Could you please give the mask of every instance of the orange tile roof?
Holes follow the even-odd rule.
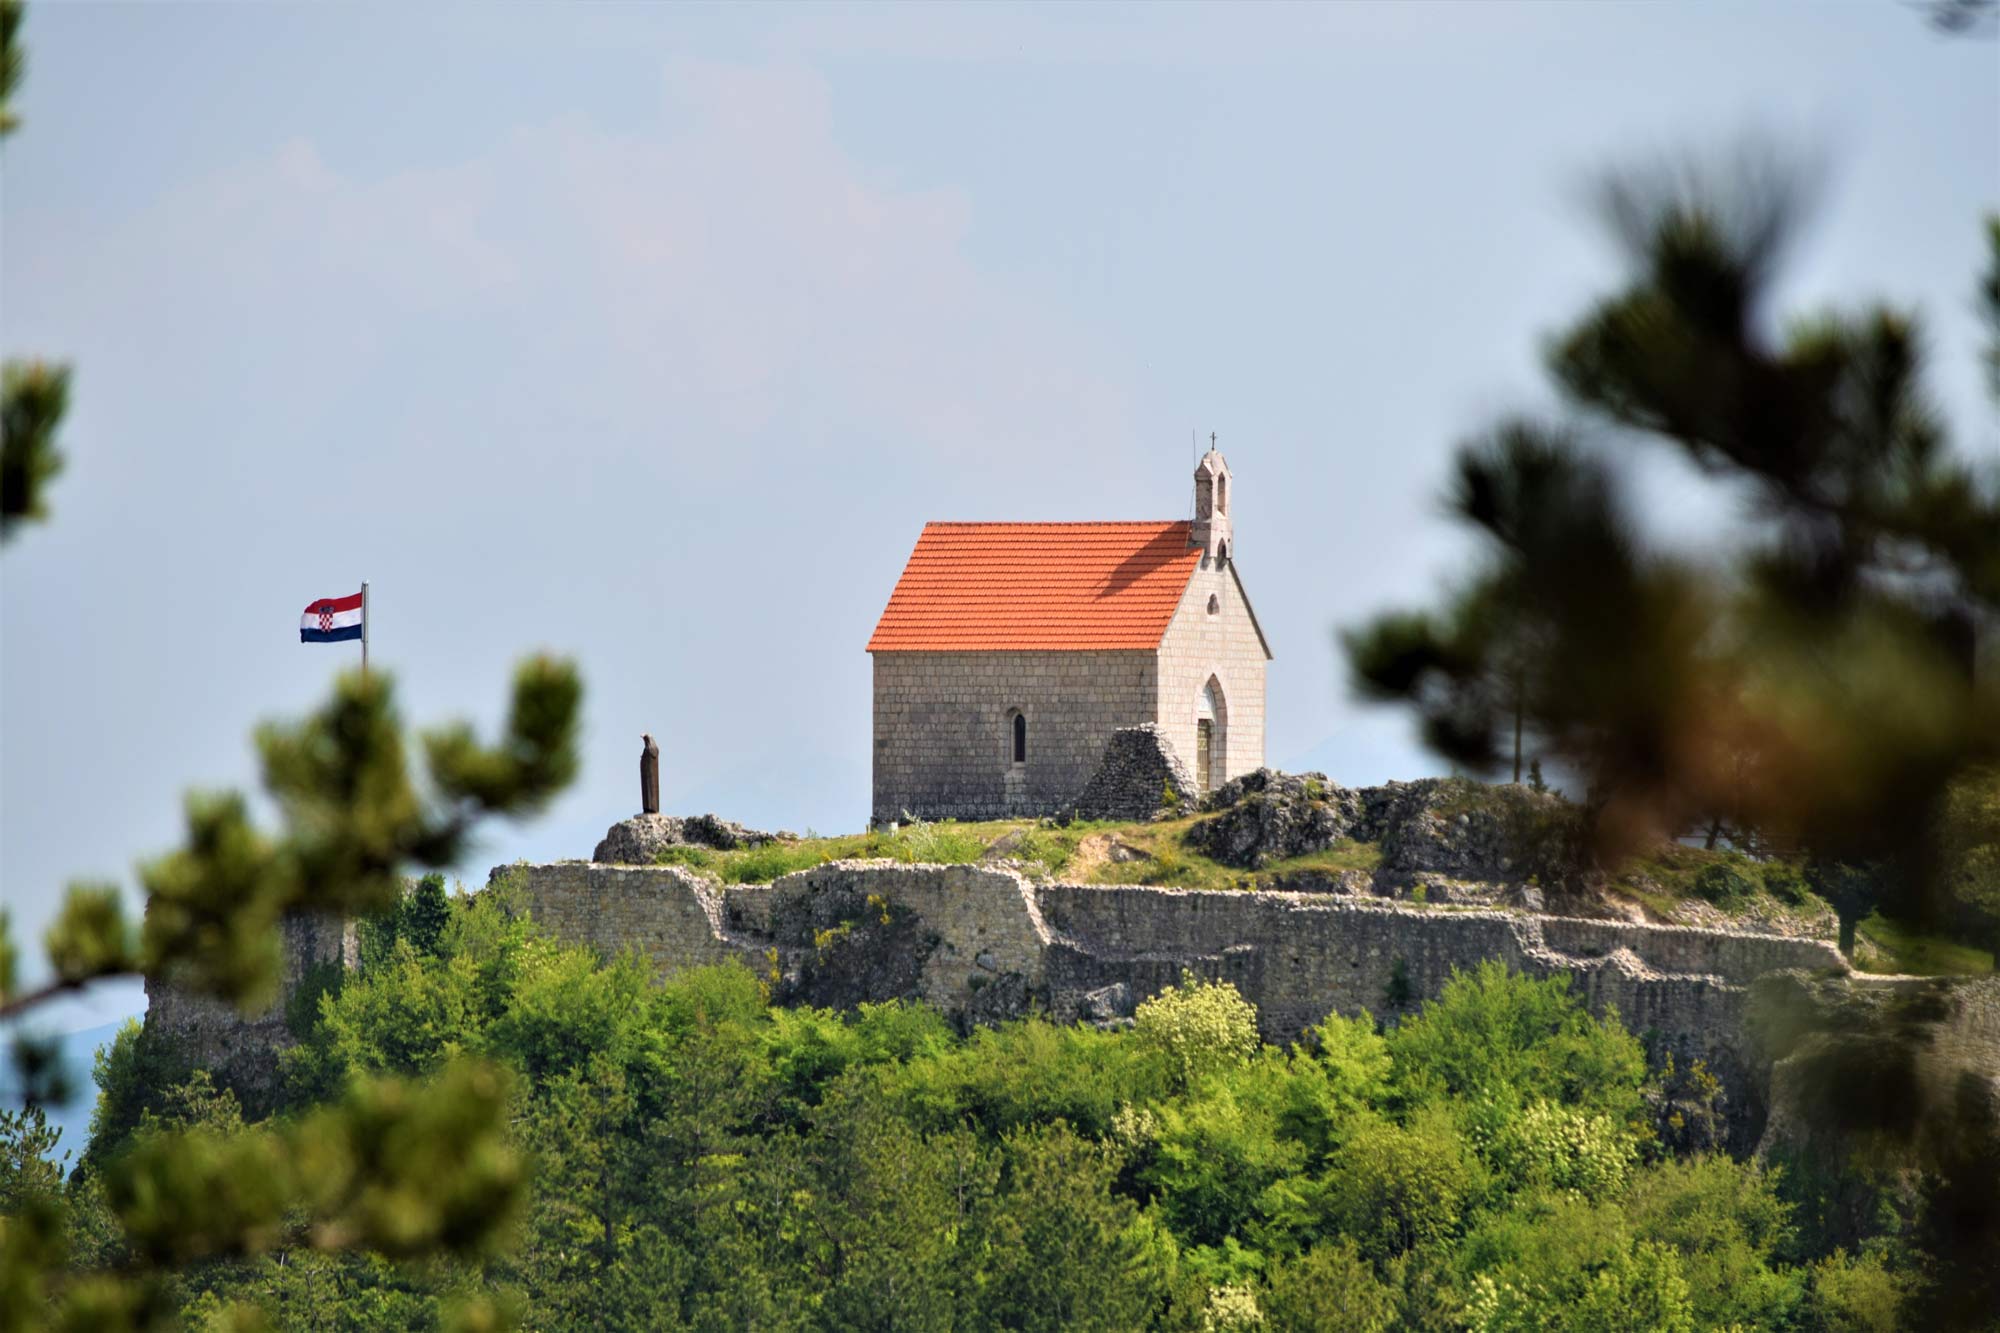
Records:
[[[933,522],[925,526],[867,647],[868,651],[1146,650],[1158,647],[1202,554],[1190,545],[1188,521],[1036,523]]]

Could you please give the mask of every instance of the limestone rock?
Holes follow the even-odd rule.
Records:
[[[1025,840],[1022,830],[1017,829],[1006,833],[989,845],[978,859],[985,863],[1015,860]]]
[[[1099,766],[1073,804],[1075,818],[1135,822],[1180,815],[1193,807],[1194,780],[1170,743],[1155,724],[1150,724],[1114,730]]]
[[[1372,874],[1366,871],[1350,869],[1346,870],[1308,869],[1273,874],[1266,881],[1271,890],[1283,892],[1323,894],[1346,896],[1372,896],[1375,892]]]
[[[1460,779],[1426,779],[1358,789],[1342,788],[1316,773],[1292,775],[1259,769],[1226,783],[1202,803],[1214,816],[1192,826],[1187,839],[1196,849],[1225,864],[1248,869],[1325,850],[1343,839],[1380,845],[1381,862],[1375,876],[1378,883],[1403,885],[1436,878],[1490,884],[1520,883],[1533,876],[1549,887],[1562,883],[1575,863],[1574,842],[1582,827],[1573,810],[1558,797],[1513,786],[1488,786]]]
[[[684,845],[681,819],[660,814],[641,814],[612,825],[603,839],[597,844],[591,859],[597,863],[650,865],[656,863],[659,853],[667,847]]]
[[[1188,844],[1215,860],[1238,868],[1257,869],[1270,862],[1324,850],[1350,835],[1363,811],[1359,793],[1332,785],[1320,774],[1288,775],[1261,768],[1222,785],[1203,802],[1204,808],[1219,811],[1215,816],[1197,823],[1187,833]]]
[[[1554,794],[1538,793],[1517,785],[1485,785],[1462,779],[1425,779],[1371,790],[1386,794],[1381,829],[1382,873],[1395,878],[1426,874],[1497,883],[1521,883],[1533,878],[1549,889],[1568,886],[1585,860],[1579,854],[1585,828],[1579,811]]]
[[[657,814],[641,814],[613,824],[590,858],[597,863],[655,865],[662,850],[676,846],[698,846],[722,851],[761,845],[778,839],[781,835],[757,831],[708,813],[684,818]]]
[[[788,838],[794,835],[757,831],[736,822],[722,819],[711,813],[688,817],[682,821],[681,836],[685,842],[718,850],[734,850],[740,848],[758,846]]]
[[[1080,1006],[1081,1016],[1087,1021],[1098,1024],[1105,1024],[1131,1018],[1136,1007],[1131,988],[1126,982],[1117,982],[1090,991],[1083,995]]]

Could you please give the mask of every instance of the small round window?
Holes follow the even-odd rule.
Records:
[[[1207,604],[1207,612],[1210,616],[1217,614],[1219,610],[1219,597],[1215,594],[1211,594],[1208,599]]]

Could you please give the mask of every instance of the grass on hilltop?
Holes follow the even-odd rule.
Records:
[[[1918,933],[1902,923],[1890,921],[1876,912],[1857,924],[1856,964],[1869,972],[1930,976],[1985,976],[1995,971],[1994,954],[1938,935]]]
[[[1080,882],[1218,889],[1250,889],[1274,886],[1282,876],[1315,871],[1372,870],[1380,861],[1377,847],[1346,841],[1324,851],[1279,862],[1255,872],[1224,865],[1187,846],[1186,837],[1195,817],[1153,823],[1080,821],[1061,827],[1026,821],[917,822],[894,829],[831,837],[814,836],[727,851],[691,846],[670,847],[660,853],[658,863],[683,865],[729,883],[767,883],[783,875],[844,859],[883,858],[907,863],[967,864],[989,856],[1016,860],[1053,877],[1075,870]],[[1096,856],[1086,863],[1076,855],[1086,841],[1100,835],[1142,855],[1124,862]]]

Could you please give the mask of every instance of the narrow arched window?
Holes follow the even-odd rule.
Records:
[[[1013,762],[1019,764],[1025,763],[1027,755],[1027,722],[1024,714],[1015,713],[1012,723],[1012,746]]]
[[[1227,504],[1227,475],[1217,476],[1216,485],[1216,511],[1220,514],[1226,515],[1228,511]]]

